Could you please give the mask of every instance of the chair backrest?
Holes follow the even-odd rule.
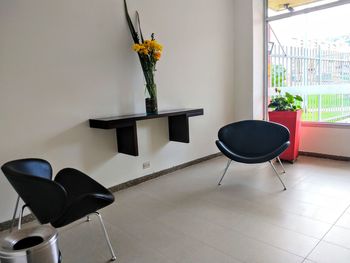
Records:
[[[3,165],[1,168],[6,177],[21,198],[40,222],[40,223],[45,224],[50,222],[60,215],[63,211],[67,198],[67,194],[64,188],[60,185],[52,180],[52,170],[51,166],[47,161],[40,159],[22,159],[20,160],[10,161]]]
[[[218,135],[220,141],[221,141],[233,152],[247,156],[257,156],[271,152],[275,150],[285,143],[289,141],[290,136],[290,132],[285,126],[275,123],[257,120],[247,120],[230,124],[220,129]]]

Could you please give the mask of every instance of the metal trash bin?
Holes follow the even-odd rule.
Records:
[[[61,263],[61,258],[58,243],[58,234],[55,228],[48,226],[39,226],[36,227],[13,231],[12,233],[5,233],[0,236],[0,262],[3,263]]]

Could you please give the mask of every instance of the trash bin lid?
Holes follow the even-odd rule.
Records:
[[[16,254],[20,255],[25,254],[29,251],[33,252],[42,249],[47,246],[53,243],[57,242],[58,233],[56,229],[48,225],[40,226],[18,230],[14,230],[12,233],[7,232],[0,235],[0,256],[7,256]]]

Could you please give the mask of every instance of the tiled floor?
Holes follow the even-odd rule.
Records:
[[[230,169],[221,187],[216,186],[226,164],[226,159],[221,157],[176,172],[123,191],[116,194],[116,203],[101,211],[104,218],[120,263],[266,263],[343,263],[350,263],[350,163],[312,158],[302,157],[293,165],[286,164],[287,174],[283,176],[288,188],[286,192],[281,191],[282,187],[268,164],[256,165],[233,164]],[[60,245],[64,259],[63,263],[95,263],[108,261],[109,253],[99,225],[96,219],[89,222],[80,221],[60,231]]]

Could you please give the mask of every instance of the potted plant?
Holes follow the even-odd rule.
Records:
[[[301,102],[304,100],[298,95],[295,96],[287,92],[283,96],[280,89],[276,88],[275,90],[278,95],[272,96],[270,103],[268,107],[274,111],[269,111],[269,120],[283,125],[289,129],[290,133],[290,147],[279,157],[283,160],[288,161],[293,163],[297,159],[299,152],[300,133],[301,125],[301,117],[302,113],[301,106]]]

